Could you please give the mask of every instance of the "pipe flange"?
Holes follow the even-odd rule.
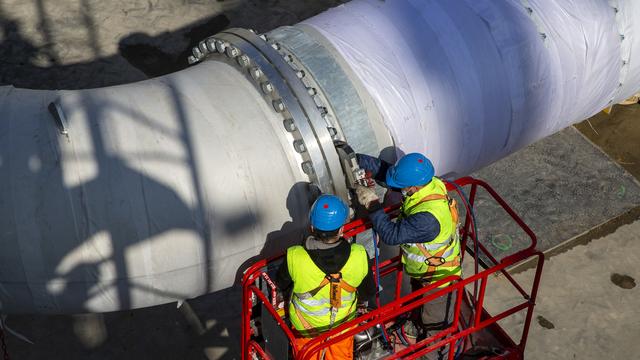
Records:
[[[337,119],[334,109],[330,106],[330,102],[322,90],[322,88],[311,73],[307,70],[304,65],[286,45],[276,42],[272,42],[272,47],[279,50],[281,55],[294,71],[307,90],[307,94],[310,96],[321,115],[333,140],[346,141],[342,130]]]
[[[295,57],[282,49],[281,45],[271,44],[266,38],[244,29],[228,29],[200,43],[194,48],[189,59],[190,63],[198,62],[214,54],[224,54],[225,58],[217,57],[216,60],[222,60],[235,65],[250,79],[277,113],[283,116],[283,129],[293,138],[291,142],[294,152],[302,157],[301,170],[325,193],[334,193],[347,199],[348,193],[344,176],[333,141],[340,138],[337,126],[328,121],[329,113],[326,99],[316,98],[319,92],[315,90],[313,95],[309,94],[315,83],[297,63]],[[212,43],[216,46],[206,46]]]

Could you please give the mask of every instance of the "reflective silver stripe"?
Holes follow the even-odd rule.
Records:
[[[295,298],[292,301],[295,307],[295,308],[309,316],[324,316],[328,314],[330,310],[327,306],[327,308],[322,308],[316,311],[308,310],[303,306],[297,302]]]
[[[307,306],[319,306],[329,304],[331,300],[324,298],[319,299],[309,298],[301,298],[297,292],[294,296],[294,304],[296,300],[303,304]],[[347,302],[353,301],[355,297],[354,293],[349,293],[342,297],[342,303],[341,308],[347,307]],[[308,293],[303,293],[300,295],[308,295]]]
[[[421,262],[419,263],[425,262],[427,258],[421,255],[418,255],[410,252],[404,249],[403,248],[404,256],[407,258],[412,261],[417,262]]]
[[[329,299],[316,299],[310,298],[312,299],[300,299],[300,302],[308,306],[319,306],[324,305],[329,303]]]
[[[426,262],[427,260],[426,256],[416,254],[409,252],[409,250],[403,247],[402,249],[405,256],[406,257],[411,260],[417,262]],[[455,250],[455,246],[451,246],[441,257],[446,259],[448,257],[453,254],[454,250]],[[413,247],[417,249],[417,248],[414,244]]]
[[[440,243],[435,243],[431,242],[427,243],[422,243],[422,244],[427,250],[432,251],[437,250],[441,248],[450,244],[451,242],[451,238],[449,238],[445,241]]]
[[[307,292],[303,293],[295,293],[294,295],[300,299],[303,300],[305,300],[313,297],[313,295],[311,293]]]

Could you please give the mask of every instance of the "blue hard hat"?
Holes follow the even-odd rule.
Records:
[[[309,215],[311,224],[314,228],[323,231],[331,231],[336,230],[343,226],[348,218],[349,213],[349,209],[345,203],[338,197],[334,195],[321,195],[313,204]]]
[[[393,166],[389,167],[386,174],[386,182],[388,186],[399,189],[414,186],[421,186],[430,182],[434,176],[435,170],[430,160],[422,154],[416,153],[411,153],[404,156]]]

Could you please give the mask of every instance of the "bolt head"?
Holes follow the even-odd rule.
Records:
[[[237,56],[237,61],[240,66],[242,67],[246,67],[250,65],[250,58],[246,55],[242,55],[238,57]]]
[[[285,128],[288,132],[292,132],[296,130],[296,127],[294,122],[293,119],[285,119],[283,122],[283,124]]]
[[[223,53],[224,53],[227,45],[224,41],[220,40],[216,40],[215,43],[216,48],[218,52]]]
[[[293,144],[295,149],[298,153],[302,153],[306,151],[306,147],[303,140],[295,140]]]
[[[199,60],[204,56],[198,47],[194,47],[192,50],[192,53],[195,58]]]
[[[231,46],[227,46],[229,47],[226,47],[226,55],[231,58],[233,58],[237,57],[240,53],[239,49],[235,47]]]
[[[270,82],[266,81],[261,84],[262,91],[266,94],[268,94],[272,93],[274,89],[272,84]]]
[[[296,74],[299,79],[301,79],[305,77],[305,72],[302,70],[301,70],[296,73]]]
[[[270,45],[272,46],[271,47],[274,49],[279,51],[281,47],[279,43],[274,43]]]
[[[206,46],[209,52],[216,52],[217,50],[215,43],[216,43],[216,40],[212,38],[206,40]]]
[[[260,68],[258,67],[254,67],[250,69],[249,72],[252,78],[257,81],[258,80],[261,78],[262,74],[262,72]]]
[[[313,95],[312,98],[314,102],[317,107],[322,107],[323,105],[322,99],[321,99],[319,95]]]
[[[336,128],[332,127],[329,127],[327,128],[331,137],[334,138],[336,137],[338,133]]]
[[[283,104],[282,99],[276,99],[278,100],[273,100],[273,102],[272,102],[274,110],[278,112],[283,112],[285,109],[284,102]]]
[[[198,47],[203,54],[205,54],[209,53],[209,49],[208,49],[206,44],[204,40],[200,42],[199,41]]]
[[[190,65],[198,62],[198,59],[197,59],[192,55],[188,57],[188,62]]]
[[[301,165],[303,172],[307,174],[308,175],[310,175],[314,173],[314,169],[312,164],[308,161],[304,162]]]
[[[272,102],[272,104],[274,108],[277,112],[283,112],[285,109],[286,108],[282,100],[281,99],[277,99]]]
[[[310,96],[313,96],[317,94],[317,90],[314,88],[308,88],[307,91]]]
[[[293,61],[293,57],[292,56],[288,54],[289,55],[285,55],[283,58],[286,62],[290,62],[289,63]]]
[[[262,34],[258,36],[262,39],[262,40],[267,41],[267,36],[264,34]]]

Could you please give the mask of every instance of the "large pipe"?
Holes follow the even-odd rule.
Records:
[[[198,64],[174,74],[129,85],[78,91],[36,91],[6,87],[0,89],[0,313],[50,313],[97,312],[136,308],[190,298],[232,286],[250,259],[278,252],[296,240],[303,229],[313,188],[346,196],[345,178],[332,140],[347,140],[358,152],[382,153],[390,159],[402,152],[420,151],[432,158],[440,175],[458,176],[480,168],[633,94],[640,85],[640,23],[640,4],[636,1],[586,1],[552,0],[492,1],[356,0],[291,27],[278,28],[262,37],[243,29],[228,30],[200,43],[189,61]]]

